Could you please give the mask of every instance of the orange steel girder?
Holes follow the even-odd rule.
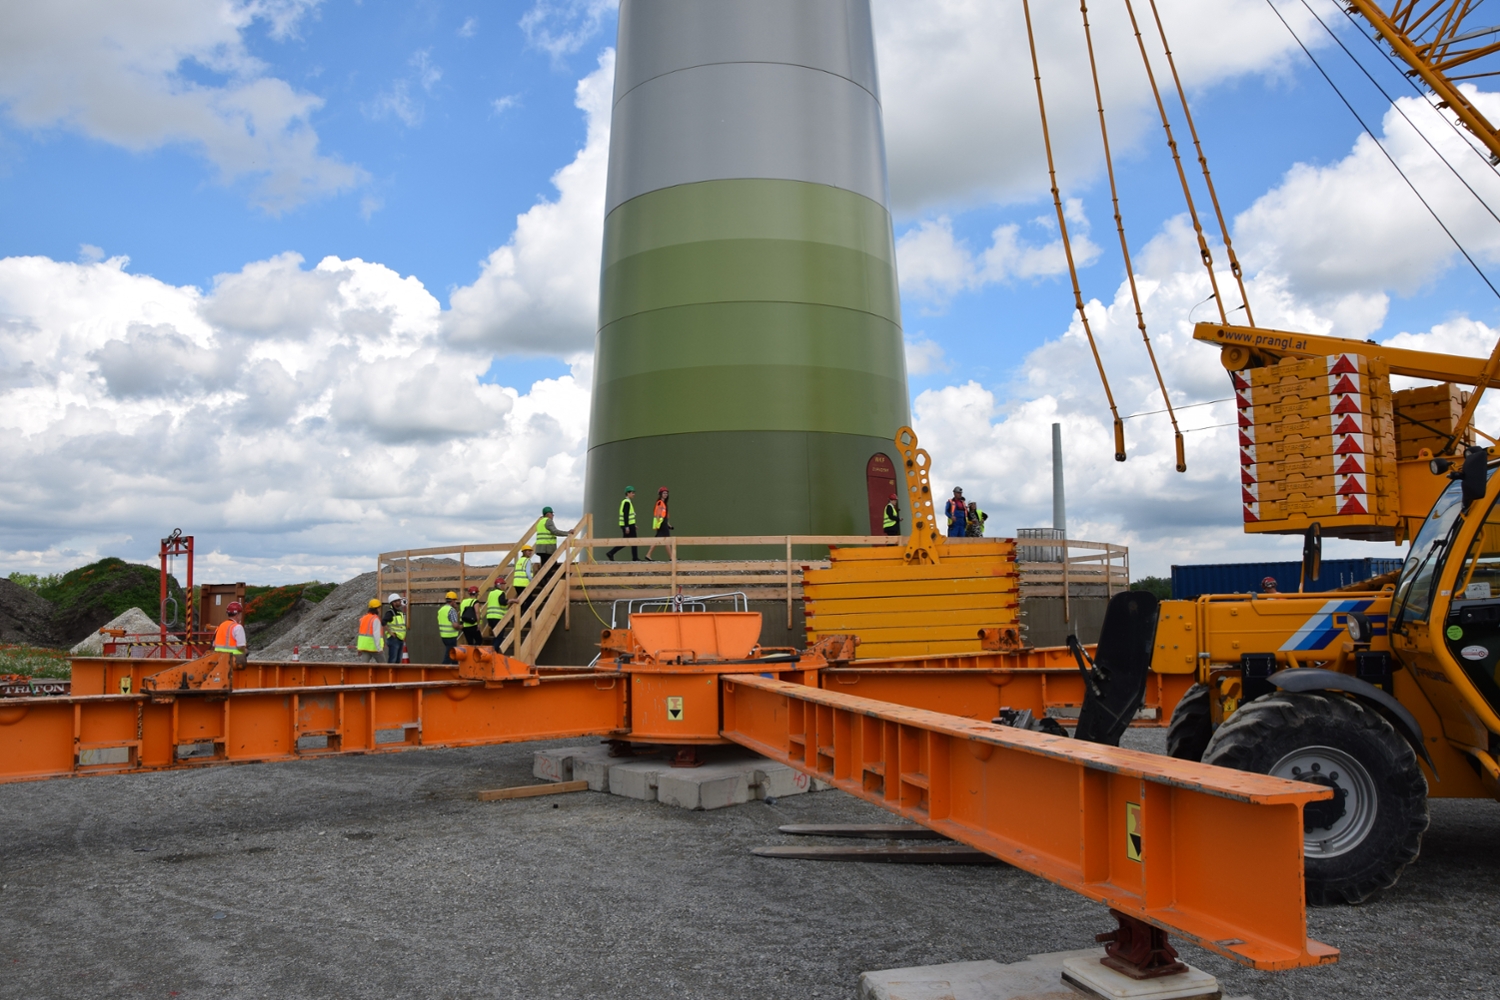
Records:
[[[1307,938],[1303,882],[1303,806],[1332,793],[1306,784],[988,724],[750,675],[729,675],[722,679],[724,736],[841,789],[1088,897],[1256,969],[1280,969],[1336,962],[1338,950]],[[1226,861],[1253,858],[1254,878],[1225,878]]]
[[[0,782],[112,773],[128,773],[229,763],[278,761],[348,753],[390,752],[425,747],[453,747],[623,732],[628,727],[626,686],[622,678],[587,672],[543,672],[527,680],[488,681],[462,678],[454,668],[323,663],[256,663],[234,667],[229,687],[143,691],[143,679],[161,671],[161,660],[76,659],[71,696],[0,699]]]

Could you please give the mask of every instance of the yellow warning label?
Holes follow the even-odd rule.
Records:
[[[130,694],[132,681],[131,676],[127,674],[121,677],[119,681],[120,694]]]
[[[667,714],[669,721],[682,721],[683,717],[683,697],[679,696],[670,696],[666,698],[667,708]]]
[[[1131,860],[1139,862],[1142,858],[1143,846],[1143,830],[1141,814],[1141,808],[1139,804],[1126,802],[1126,845],[1127,857]]]

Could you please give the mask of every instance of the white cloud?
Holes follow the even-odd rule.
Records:
[[[309,268],[294,254],[285,254],[219,277],[207,291],[129,273],[123,258],[80,265],[36,257],[0,259],[0,329],[8,348],[0,362],[0,460],[16,473],[0,482],[0,558],[10,565],[67,568],[102,552],[146,559],[160,536],[178,525],[197,535],[200,546],[232,553],[222,569],[231,578],[346,576],[365,569],[373,552],[415,543],[505,536],[519,530],[545,502],[565,513],[581,499],[590,373],[586,358],[575,359],[573,373],[520,388],[482,383],[491,355],[454,350],[442,337],[440,304],[419,282],[374,263],[330,257]]]
[[[585,144],[573,161],[553,175],[552,182],[560,194],[556,201],[541,201],[519,217],[510,240],[488,256],[475,283],[455,290],[450,297],[452,310],[446,321],[453,343],[471,347],[481,346],[499,353],[518,351],[563,356],[591,349],[597,321],[598,288],[615,53],[611,48],[601,55],[597,69],[578,83],[575,103],[585,114],[588,124]]]
[[[1242,261],[1287,275],[1298,291],[1319,300],[1389,290],[1408,295],[1436,277],[1456,260],[1453,244],[1370,137],[1362,134],[1346,157],[1328,166],[1295,165],[1278,185],[1235,219],[1235,236]],[[1416,131],[1416,127],[1496,213],[1500,211],[1500,177],[1425,100],[1406,96],[1385,113],[1381,130],[1384,145],[1444,223],[1481,261],[1500,261],[1500,222],[1484,208]],[[1500,114],[1500,96],[1463,85],[1470,99],[1488,115]]]
[[[1033,222],[1053,238],[1041,244],[1024,241],[1020,226],[1009,222],[993,229],[990,246],[976,254],[963,241],[955,238],[950,216],[942,215],[913,226],[896,241],[902,295],[943,303],[958,292],[977,290],[989,284],[1053,276],[1067,272],[1065,251],[1054,218],[1043,217]],[[1064,207],[1075,262],[1080,268],[1091,264],[1099,256],[1099,247],[1088,238],[1089,226],[1080,200],[1068,198]]]
[[[948,371],[951,367],[941,345],[923,335],[919,334],[916,338],[906,337],[904,348],[907,373],[914,375],[925,375]]]
[[[92,3],[84,17],[76,4],[26,3],[8,5],[0,38],[0,104],[14,125],[27,129],[63,128],[131,150],[148,150],[179,143],[196,147],[216,169],[222,182],[253,181],[255,203],[276,213],[363,182],[363,170],[322,153],[311,119],[324,101],[266,73],[266,67],[247,51],[242,33],[256,20],[265,21],[273,38],[288,39],[318,0],[265,0],[208,4],[187,0],[156,0],[138,4]],[[223,79],[218,85],[195,82],[182,72],[191,65]]]
[[[1025,200],[1045,192],[1046,170],[1021,5],[983,0],[873,0],[894,210],[902,216],[996,201]],[[1157,0],[1185,83],[1192,90],[1249,73],[1277,72],[1296,45],[1262,0]],[[1102,167],[1095,104],[1077,4],[1031,4],[1053,143],[1065,192]],[[1155,141],[1155,109],[1123,4],[1091,5],[1090,12],[1114,151],[1118,157],[1148,137]],[[1137,8],[1159,80],[1170,80],[1146,10]],[[1300,3],[1282,1],[1283,15],[1299,30],[1313,22]]]
[[[520,100],[519,95],[512,94],[503,96],[492,100],[491,105],[494,114],[500,114],[514,107],[519,106]]]
[[[619,0],[535,0],[534,4],[523,16],[519,23],[531,46],[547,53],[556,61],[567,55],[577,52],[598,32],[605,18],[617,9]]]
[[[477,34],[478,28],[478,19],[470,15],[463,23],[456,33],[461,37],[468,38],[473,37]]]

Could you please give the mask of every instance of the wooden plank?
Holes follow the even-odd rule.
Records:
[[[588,783],[585,779],[565,782],[544,784],[540,785],[521,786],[481,791],[476,794],[479,801],[491,801],[517,799],[583,791],[588,789]]]
[[[782,845],[755,848],[750,852],[757,856],[783,859],[827,861],[932,864],[994,865],[1002,863],[999,858],[962,844],[951,843],[892,847],[822,846]]]
[[[804,603],[805,614],[834,616],[870,612],[881,614],[890,614],[926,611],[959,611],[963,610],[1018,607],[1017,594],[966,594],[900,595],[884,598],[807,596]]]
[[[807,836],[819,836],[867,839],[938,840],[949,839],[921,825],[903,824],[790,824],[779,826],[778,831],[785,834]]]
[[[831,597],[844,598],[885,598],[906,596],[985,594],[1018,594],[1018,582],[1013,578],[991,577],[979,578],[920,581],[920,589],[914,586],[915,581],[871,583],[842,583],[835,586],[803,583],[804,594],[810,599],[817,600]]]
[[[810,609],[805,611],[807,626],[822,633],[857,632],[863,635],[865,631],[900,626],[918,627],[965,626],[972,629],[1000,624],[1012,624],[1016,616],[1018,602],[1009,602],[1002,605],[958,610],[921,610],[902,608],[898,610],[874,612],[869,609],[869,602],[865,602],[861,613],[827,613]]]
[[[807,638],[811,642],[828,635],[855,633],[861,638],[859,650],[862,655],[866,646],[910,642],[928,646],[931,642],[961,641],[979,644],[979,628],[984,627],[1012,626],[1016,624],[1015,612],[999,612],[988,620],[978,624],[943,626],[926,624],[919,618],[906,619],[891,627],[847,629],[826,627],[816,620],[808,623]]]

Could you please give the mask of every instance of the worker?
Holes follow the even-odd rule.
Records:
[[[556,568],[556,563],[548,565],[557,548],[558,537],[566,537],[572,532],[560,530],[555,523],[553,507],[545,506],[535,526],[535,553],[539,561],[539,575],[534,581],[534,592],[540,592],[547,580]]]
[[[502,635],[502,623],[509,609],[507,601],[504,582],[497,577],[486,596],[486,622],[489,629],[494,650],[499,653]]]
[[[1261,582],[1261,592],[1264,594],[1275,594],[1279,593],[1276,577],[1268,575]]]
[[[377,598],[371,598],[367,605],[367,612],[360,619],[356,647],[358,658],[362,661],[374,663],[380,662],[381,655],[384,651],[384,636],[380,613],[382,602]]]
[[[391,593],[387,599],[388,610],[381,617],[385,629],[386,659],[387,664],[397,664],[401,662],[406,644],[406,620],[405,615],[406,603],[399,593]]]
[[[475,585],[467,588],[467,595],[461,602],[459,606],[459,619],[466,644],[473,646],[481,644],[481,637],[478,607],[478,589]]]
[[[514,565],[511,578],[511,585],[518,600],[522,592],[531,584],[531,571],[530,562],[534,549],[529,545],[523,545]]]
[[[983,537],[985,524],[989,515],[981,510],[977,501],[969,502],[966,518],[966,532],[968,537]]]
[[[219,624],[215,633],[214,652],[228,654],[233,658],[232,665],[241,665],[245,662],[248,652],[246,635],[243,625],[243,605],[236,600],[226,607],[227,619]]]
[[[636,491],[633,486],[626,486],[625,495],[620,503],[618,513],[618,524],[623,538],[633,539],[637,537],[637,521],[634,503]],[[613,561],[615,554],[626,546],[621,545],[606,551],[607,560]],[[638,547],[631,545],[632,561],[639,561]]]
[[[901,518],[898,503],[899,495],[891,492],[888,502],[885,506],[883,514],[883,526],[884,534],[890,536],[896,536],[900,534],[900,524]]]
[[[445,596],[445,603],[437,609],[439,637],[445,648],[444,662],[454,664],[458,663],[455,652],[461,632],[458,606],[459,596],[456,592],[448,591]]]
[[[948,528],[947,533],[948,537],[965,537],[967,532],[967,507],[961,487],[954,487],[953,496],[947,502],[945,506]]]
[[[653,528],[655,537],[667,537],[671,536],[672,526],[670,522],[668,505],[669,495],[669,487],[663,486],[658,488],[658,496],[653,509]],[[650,556],[655,550],[657,543],[653,543],[646,555],[646,561],[653,561]]]

